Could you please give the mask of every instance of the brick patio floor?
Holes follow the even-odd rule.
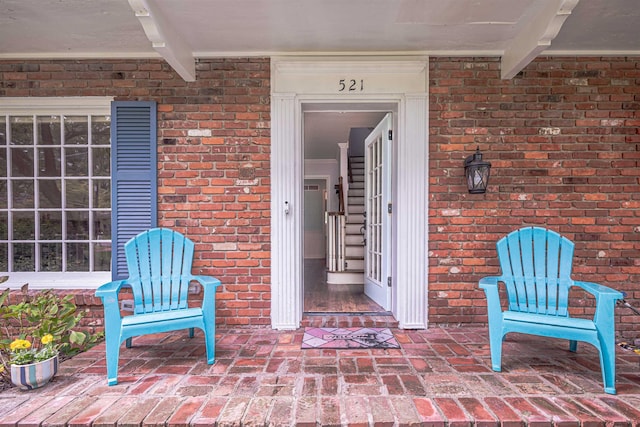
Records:
[[[423,331],[392,329],[402,348],[398,350],[301,350],[303,328],[293,331],[276,331],[268,329],[221,329],[217,331],[216,364],[206,365],[201,331],[191,340],[185,331],[137,338],[132,349],[122,348],[118,386],[107,387],[103,344],[62,363],[58,374],[50,384],[38,390],[24,392],[13,388],[0,393],[0,426],[278,426],[282,425],[365,426],[405,426],[498,427],[536,426],[633,427],[640,425],[640,390],[639,355],[618,348],[617,396],[604,395],[597,355],[591,346],[582,344],[576,354],[568,352],[568,342],[513,334],[504,342],[502,374],[491,371],[486,327],[449,328],[437,327]]]

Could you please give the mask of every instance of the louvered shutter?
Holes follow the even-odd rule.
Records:
[[[112,276],[114,281],[128,277],[125,256],[123,246],[130,238],[147,229],[157,227],[157,150],[156,101],[113,101],[111,111],[111,119],[112,157],[111,161],[112,191]]]

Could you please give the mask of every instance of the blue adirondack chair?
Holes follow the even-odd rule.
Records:
[[[126,340],[126,346],[130,349],[134,336],[184,329],[189,329],[189,336],[193,337],[195,327],[204,331],[208,365],[214,363],[215,343],[215,292],[220,283],[218,279],[208,276],[195,276],[191,274],[194,249],[194,243],[180,233],[164,228],[154,228],[139,234],[131,239],[124,245],[129,277],[124,280],[114,281],[100,286],[95,294],[102,299],[104,310],[107,370],[108,385],[117,385],[117,376],[119,353],[122,342]],[[119,290],[124,287],[131,287],[133,294],[134,314],[121,317],[118,299]],[[187,300],[189,283],[196,280],[203,286],[204,295],[201,307],[189,307]]]
[[[501,371],[502,340],[507,333],[515,332],[570,340],[570,351],[577,352],[577,340],[589,343],[598,349],[605,393],[615,394],[615,327],[614,310],[617,300],[623,297],[620,292],[600,284],[571,280],[574,243],[553,231],[538,227],[526,227],[512,232],[497,242],[497,249],[502,275],[482,278],[478,284],[486,293],[492,366],[493,371]],[[593,319],[570,317],[568,310],[569,288],[576,285],[595,297],[596,309]],[[499,282],[505,284],[509,307],[503,311],[500,300],[498,286]]]

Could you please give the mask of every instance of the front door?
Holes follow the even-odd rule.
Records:
[[[391,144],[392,114],[388,113],[369,135],[365,140],[365,284],[365,294],[386,310],[390,310],[391,292],[390,263],[391,225],[390,221],[391,209],[390,200],[391,178],[390,168],[391,162]]]

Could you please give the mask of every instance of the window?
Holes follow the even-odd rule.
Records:
[[[109,272],[111,267],[111,193],[110,100],[105,98],[21,99],[0,98],[0,272],[6,272],[10,277],[24,273],[38,273],[42,279],[48,273],[76,273]]]

